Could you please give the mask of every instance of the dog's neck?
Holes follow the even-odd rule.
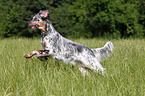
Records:
[[[42,30],[41,35],[41,36],[45,36],[49,34],[56,33],[56,31],[49,20],[47,18],[45,21],[44,19],[45,26],[45,30]]]

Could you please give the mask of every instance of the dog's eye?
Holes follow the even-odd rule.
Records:
[[[43,17],[40,19],[44,20],[46,18]]]
[[[38,19],[34,17],[33,20],[37,20]]]

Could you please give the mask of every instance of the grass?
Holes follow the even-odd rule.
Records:
[[[31,39],[22,38],[18,39],[6,39],[0,40],[0,79],[0,96],[58,96],[143,96],[145,93],[145,39],[125,39],[111,40],[114,45],[114,53],[105,61],[101,63],[104,68],[106,68],[106,74],[103,76],[99,74],[90,71],[91,76],[82,76],[77,66],[68,65],[64,63],[56,61],[51,59],[45,62],[40,61],[35,57],[32,59],[24,59],[24,55],[34,50],[41,49],[40,39]],[[109,40],[105,39],[78,39],[73,41],[83,44],[91,48],[101,47]]]

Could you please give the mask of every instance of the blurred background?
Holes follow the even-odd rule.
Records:
[[[145,1],[143,0],[1,0],[0,3],[0,36],[1,38],[12,37],[35,37],[40,36],[40,30],[32,30],[28,25],[27,27],[27,22],[31,20],[33,16],[37,14],[40,10],[45,10],[49,9],[50,13],[50,20],[55,28],[59,33],[65,37],[74,38],[81,38],[79,37],[88,38],[104,37],[119,38],[126,38],[131,37],[144,38],[145,36]]]

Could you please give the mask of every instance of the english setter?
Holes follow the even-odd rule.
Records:
[[[109,54],[113,52],[113,45],[111,41],[107,42],[102,48],[90,49],[86,46],[72,41],[65,38],[58,33],[52,25],[48,18],[49,16],[49,11],[47,10],[43,10],[45,11],[41,11],[33,17],[33,19],[29,22],[28,23],[29,26],[32,26],[32,29],[36,29],[37,28],[42,30],[41,35],[41,43],[44,49],[45,50],[40,50],[34,51],[26,55],[25,54],[25,58],[29,58],[33,56],[33,55],[37,55],[37,57],[41,60],[47,60],[49,56],[50,57],[51,57],[58,60],[75,65],[79,65],[79,70],[84,74],[89,72],[87,70],[88,68],[92,70],[103,74],[104,73],[104,69],[100,63],[102,61],[111,55]]]

